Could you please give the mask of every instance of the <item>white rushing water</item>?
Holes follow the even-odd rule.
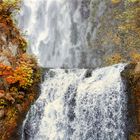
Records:
[[[94,68],[102,65],[102,60],[101,55],[104,55],[103,51],[99,51],[99,49],[92,48],[90,44],[92,44],[97,35],[98,29],[101,25],[100,22],[106,10],[106,2],[109,0],[24,0],[21,12],[18,18],[19,25],[26,34],[30,42],[28,52],[36,55],[41,66],[52,68],[46,72],[45,80],[41,86],[41,94],[28,113],[22,127],[22,140],[127,140],[126,124],[127,122],[127,98],[125,92],[125,87],[121,79],[120,74],[124,67],[123,63],[121,64],[95,70],[87,69],[86,68]],[[61,68],[71,68],[66,70]],[[77,69],[79,68],[83,68],[85,69]],[[93,18],[91,22],[91,17]]]
[[[93,44],[93,40],[96,38],[97,30],[100,26],[100,22],[99,18],[103,15],[106,9],[105,0],[25,0],[22,7],[19,18],[18,16],[19,25],[23,30],[27,36],[29,40],[29,52],[35,54],[39,60],[39,64],[44,67],[57,68],[63,67],[68,68],[94,68],[102,64],[101,55],[105,55],[101,51],[93,49],[90,44]],[[96,3],[96,13],[94,17],[96,23],[92,23],[90,18],[91,18],[92,13],[91,11],[94,3]]]
[[[121,79],[120,72],[124,69],[124,64],[120,64],[109,67],[99,69],[95,70],[77,69],[73,70],[53,69],[49,70],[46,74],[45,79],[41,87],[41,94],[37,101],[31,108],[27,116],[22,129],[22,140],[127,140],[126,133],[126,120],[127,98],[125,92],[125,88]]]

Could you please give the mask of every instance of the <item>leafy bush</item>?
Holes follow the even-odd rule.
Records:
[[[33,77],[34,67],[36,66],[36,62],[35,64],[33,58],[29,56],[26,54],[22,54],[19,59],[18,59],[15,67],[9,66],[7,66],[1,63],[0,66],[0,76],[6,84],[6,86],[10,87],[7,85],[18,84],[16,85],[20,88],[22,88],[26,89],[26,88],[31,86],[33,82],[33,78],[35,77]]]

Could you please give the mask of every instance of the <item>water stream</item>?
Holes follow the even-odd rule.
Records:
[[[106,0],[30,0],[24,0],[21,12],[18,18],[20,27],[25,32],[29,42],[28,52],[36,55],[39,63],[42,67],[52,68],[46,72],[45,79],[41,86],[41,95],[31,108],[27,115],[22,127],[22,140],[127,140],[127,133],[126,129],[127,121],[127,97],[125,91],[125,87],[122,81],[120,74],[124,67],[124,64],[120,64],[104,68],[93,70],[96,67],[101,66],[102,62],[100,51],[90,47],[89,39],[91,43],[95,38],[99,27],[101,26],[99,18],[103,16],[106,9]],[[94,20],[97,22],[92,23],[90,19],[92,12],[93,2],[96,9]]]
[[[42,91],[40,96],[29,112],[24,123],[22,132],[22,140],[127,140],[126,126],[127,120],[126,116],[127,108],[127,98],[125,92],[125,88],[121,79],[120,73],[123,69],[124,65],[121,64],[113,66],[95,70],[79,69],[68,70],[60,69],[52,69],[47,72],[44,83],[42,83],[41,89]]]
[[[106,5],[104,0],[46,0],[24,0],[23,6],[20,13],[19,20],[19,26],[23,29],[29,40],[29,47],[28,51],[36,55],[39,61],[39,64],[44,67],[57,68],[94,68],[102,65],[101,55],[105,55],[101,51],[90,46],[89,42],[92,43],[96,36],[97,30],[100,26],[99,18],[102,17],[106,9]],[[92,8],[94,3],[96,3],[96,13],[94,17],[95,23],[92,23],[93,19],[91,22]]]

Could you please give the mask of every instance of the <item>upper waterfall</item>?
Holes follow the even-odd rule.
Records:
[[[96,9],[96,13],[95,17],[96,23],[92,23],[90,19],[91,11],[93,3],[92,4],[93,0],[36,0],[24,0],[22,8],[19,17],[18,16],[19,25],[25,32],[30,42],[28,51],[36,55],[39,61],[39,64],[44,67],[57,68],[57,67],[72,68],[94,68],[101,65],[101,54],[102,52],[91,47],[89,41],[92,43],[96,35],[97,30],[100,25],[99,19],[103,14],[106,8],[105,1],[101,0],[101,1],[94,0],[98,2]]]
[[[124,66],[123,64],[113,66],[95,70],[77,69],[72,70],[56,69],[49,70],[46,74],[46,79],[41,87],[41,94],[36,103],[32,106],[30,111],[27,116],[23,126],[22,133],[22,140],[127,140],[126,123],[127,125],[126,111],[127,113],[127,97],[125,93],[125,87],[121,79],[120,72],[123,70]]]

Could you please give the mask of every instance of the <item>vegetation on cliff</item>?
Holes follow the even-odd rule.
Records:
[[[113,55],[110,56],[106,59],[108,60],[110,64],[121,62],[135,61],[139,61],[140,59],[140,23],[140,0],[124,0],[126,1],[118,0],[112,0],[112,4],[114,5],[113,16],[116,21],[115,26],[115,33],[113,33],[113,29],[110,30],[110,35],[107,37],[109,37],[111,34],[113,43],[118,47],[118,52]],[[114,59],[115,58],[117,59]]]
[[[107,58],[107,61],[111,64],[122,62],[129,62],[129,64],[127,65],[122,73],[122,77],[125,79],[126,83],[126,87],[128,95],[128,109],[129,111],[128,116],[130,120],[129,122],[131,123],[131,128],[128,128],[128,132],[130,133],[128,140],[139,140],[140,138],[140,87],[140,0],[124,0],[126,1],[118,0],[112,0],[112,4],[113,3],[116,10],[115,10],[113,15],[117,22],[116,21],[115,36],[111,34],[113,38],[112,37],[114,44],[118,44],[119,50],[116,54],[112,55]],[[119,10],[121,6],[122,10]]]
[[[110,65],[122,62],[129,62],[140,58],[140,6],[140,0],[108,0],[102,1],[102,4],[106,6],[103,7],[105,8],[99,9],[100,0],[94,0],[92,3],[93,8],[91,20],[93,24],[93,29],[97,29],[95,30],[96,35],[93,41],[89,40],[89,44],[96,50],[100,51],[101,53],[100,54],[101,60],[104,64],[104,66],[109,65]]]
[[[12,139],[12,134],[14,134],[15,130],[20,122],[21,122],[22,118],[26,113],[30,106],[30,105],[37,96],[38,90],[38,85],[40,78],[40,70],[38,66],[34,57],[27,54],[26,53],[27,42],[26,41],[22,36],[19,30],[16,26],[12,19],[12,14],[15,10],[19,10],[20,1],[18,0],[4,0],[0,2],[0,56],[0,140],[16,139],[15,136]]]

